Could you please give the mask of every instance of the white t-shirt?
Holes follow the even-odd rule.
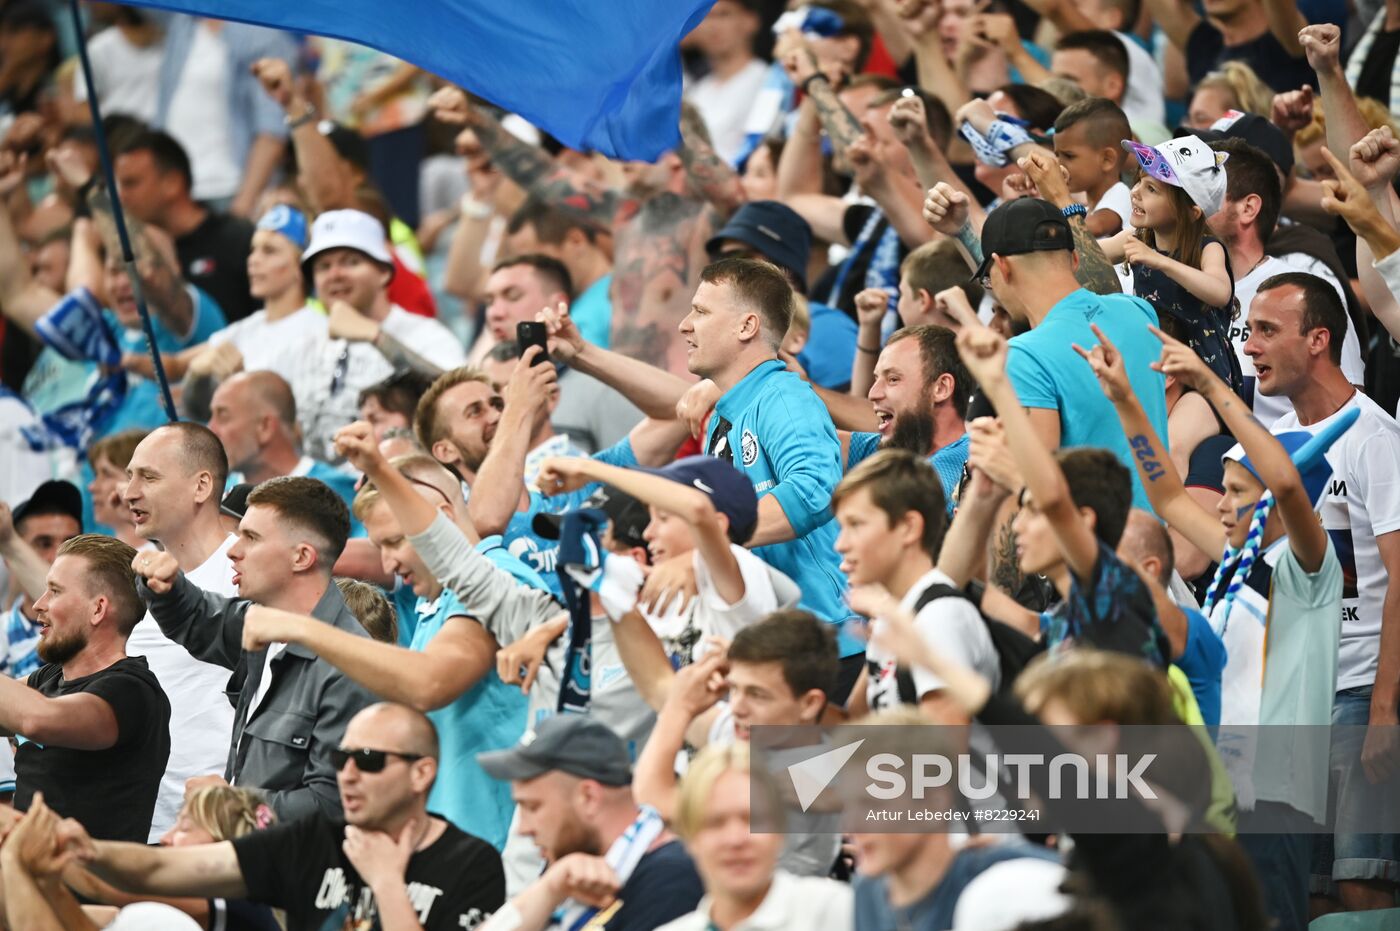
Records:
[[[122,114],[134,117],[149,125],[155,118],[158,94],[160,64],[163,56],[163,38],[145,47],[132,44],[118,27],[112,26],[102,30],[88,41],[88,52],[95,82],[100,91],[99,101],[103,115]],[[74,99],[80,102],[87,102],[86,81],[76,80],[73,87]]]
[[[853,893],[849,884],[826,878],[812,876],[798,877],[779,870],[774,875],[769,890],[756,910],[747,918],[731,926],[731,931],[767,931],[773,929],[823,928],[829,931],[848,931],[853,927],[854,917]],[[711,898],[707,896],[700,901],[695,911],[661,926],[659,931],[705,931],[716,926],[710,922]]]
[[[1343,591],[1341,633],[1338,656],[1337,690],[1373,685],[1375,679],[1385,596],[1390,582],[1375,539],[1379,536],[1400,530],[1400,425],[1371,399],[1358,391],[1335,414],[1313,425],[1300,426],[1295,412],[1286,413],[1273,427],[1274,433],[1302,429],[1314,434],[1353,407],[1361,411],[1358,421],[1342,435],[1326,454],[1334,472],[1320,506],[1324,527],[1332,538],[1343,572]]]
[[[1123,229],[1131,229],[1130,218],[1132,208],[1131,201],[1131,190],[1126,184],[1120,181],[1113,185],[1096,204],[1089,209],[1090,214],[1100,210],[1110,210],[1119,216]]]
[[[333,435],[342,427],[357,420],[359,392],[392,374],[394,368],[373,345],[363,342],[350,342],[320,337],[319,341],[285,347],[286,359],[281,353],[270,367],[280,370],[287,365],[294,374],[290,382],[298,407],[298,419],[303,431],[304,453],[334,466],[341,461],[333,446]],[[395,304],[381,324],[381,329],[428,362],[444,370],[449,370],[466,364],[461,342],[437,320],[410,313]]]
[[[801,591],[790,578],[767,564],[747,549],[731,543],[731,550],[737,559],[745,586],[744,598],[733,605],[726,603],[715,587],[713,579],[698,550],[691,551],[697,591],[696,597],[682,607],[676,607],[674,602],[663,606],[658,614],[642,613],[662,643],[668,654],[684,665],[699,659],[706,653],[705,639],[714,635],[730,641],[741,630],[777,610],[795,606],[800,599]]]
[[[288,352],[288,347],[296,347],[303,353],[307,346],[325,341],[327,337],[327,316],[314,307],[307,305],[280,319],[273,321],[268,319],[266,310],[259,310],[245,318],[229,325],[210,336],[207,344],[214,345],[230,342],[242,353],[244,371],[272,370],[291,383],[299,365],[294,365],[301,354]]]
[[[999,686],[1000,664],[985,623],[977,609],[968,600],[950,595],[930,602],[914,617],[921,635],[944,655],[982,675],[995,690]],[[894,658],[876,647],[873,637],[865,652],[868,672],[867,697],[870,710],[877,711],[901,704],[897,679],[897,664]],[[934,568],[913,585],[901,601],[901,608],[912,612],[924,590],[935,584],[953,585],[950,578]],[[929,670],[916,667],[911,670],[917,698],[944,687],[943,681]],[[878,618],[872,623],[877,627],[884,622]]]
[[[699,111],[708,129],[716,152],[727,162],[732,162],[742,149],[746,136],[746,125],[749,114],[765,82],[768,68],[764,61],[753,59],[734,75],[723,81],[709,74],[686,89],[686,97]]]
[[[183,147],[189,156],[193,175],[192,197],[199,201],[217,200],[232,197],[239,189],[243,166],[235,163],[228,110],[228,50],[219,32],[207,23],[200,23],[195,30],[189,53],[169,105],[166,129]]]
[[[1252,361],[1244,352],[1244,344],[1249,338],[1248,315],[1250,306],[1262,283],[1275,275],[1298,271],[1316,275],[1331,283],[1345,307],[1345,297],[1340,285],[1330,271],[1309,256],[1291,253],[1288,257],[1267,257],[1246,275],[1235,282],[1235,292],[1240,308],[1239,314],[1230,326],[1230,334],[1248,390],[1253,393],[1252,409],[1257,419],[1267,428],[1271,428],[1282,415],[1291,411],[1292,405],[1285,396],[1267,397],[1255,390],[1255,369]],[[1348,314],[1347,333],[1343,344],[1341,367],[1349,382],[1358,385],[1364,383],[1364,367],[1354,326]]]
[[[1130,121],[1141,120],[1160,124],[1165,122],[1165,103],[1162,89],[1164,85],[1161,70],[1151,55],[1136,40],[1124,33],[1114,32],[1127,50],[1128,64],[1128,78],[1122,101],[1122,109]]]
[[[234,720],[234,708],[224,693],[232,673],[226,668],[196,659],[182,646],[166,637],[148,611],[132,632],[125,647],[129,656],[145,656],[151,672],[156,676],[170,703],[170,756],[159,789],[149,840],[153,844],[175,823],[184,797],[186,780],[195,776],[223,773],[226,769]],[[190,583],[207,592],[232,597],[238,595],[233,582],[234,571],[226,553],[237,538],[231,534],[205,562],[185,575]]]

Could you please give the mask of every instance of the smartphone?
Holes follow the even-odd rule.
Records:
[[[547,345],[547,329],[545,323],[534,321],[518,322],[516,334],[518,347],[522,357],[529,346],[539,346],[541,351],[534,359],[533,364],[539,364],[549,361]]]

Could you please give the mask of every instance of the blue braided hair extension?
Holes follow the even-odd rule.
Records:
[[[1244,543],[1239,549],[1227,547],[1207,594],[1203,610],[1208,616],[1220,597],[1219,588],[1225,575],[1233,565],[1234,571],[1223,597],[1226,613],[1224,626],[1228,626],[1229,610],[1238,591],[1249,575],[1260,550],[1265,524],[1275,500],[1271,492],[1266,492],[1256,505]]]

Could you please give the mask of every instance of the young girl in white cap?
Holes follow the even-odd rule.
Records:
[[[1221,209],[1226,191],[1225,154],[1213,151],[1207,143],[1193,136],[1169,140],[1153,148],[1127,139],[1121,144],[1136,156],[1144,172],[1132,191],[1131,229],[1101,243],[1108,258],[1131,271],[1133,293],[1151,303],[1158,312],[1162,328],[1186,343],[1238,394],[1243,385],[1236,356],[1229,340],[1229,324],[1236,312],[1233,275],[1225,245],[1208,234],[1206,219]]]

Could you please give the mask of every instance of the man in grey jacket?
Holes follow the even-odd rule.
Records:
[[[203,591],[189,582],[168,552],[142,553],[133,561],[141,593],[161,630],[199,659],[235,670],[236,712],[227,767],[223,778],[235,785],[260,789],[283,821],[318,811],[338,819],[341,809],[331,752],[338,746],[349,719],[374,700],[369,693],[303,646],[276,643],[252,653],[242,650],[243,621],[250,603],[307,614],[349,633],[367,636],[332,582],[332,567],[346,544],[350,519],[343,500],[323,482],[305,477],[283,477],[262,483],[250,493],[236,543],[228,550],[240,599],[231,599]]]

